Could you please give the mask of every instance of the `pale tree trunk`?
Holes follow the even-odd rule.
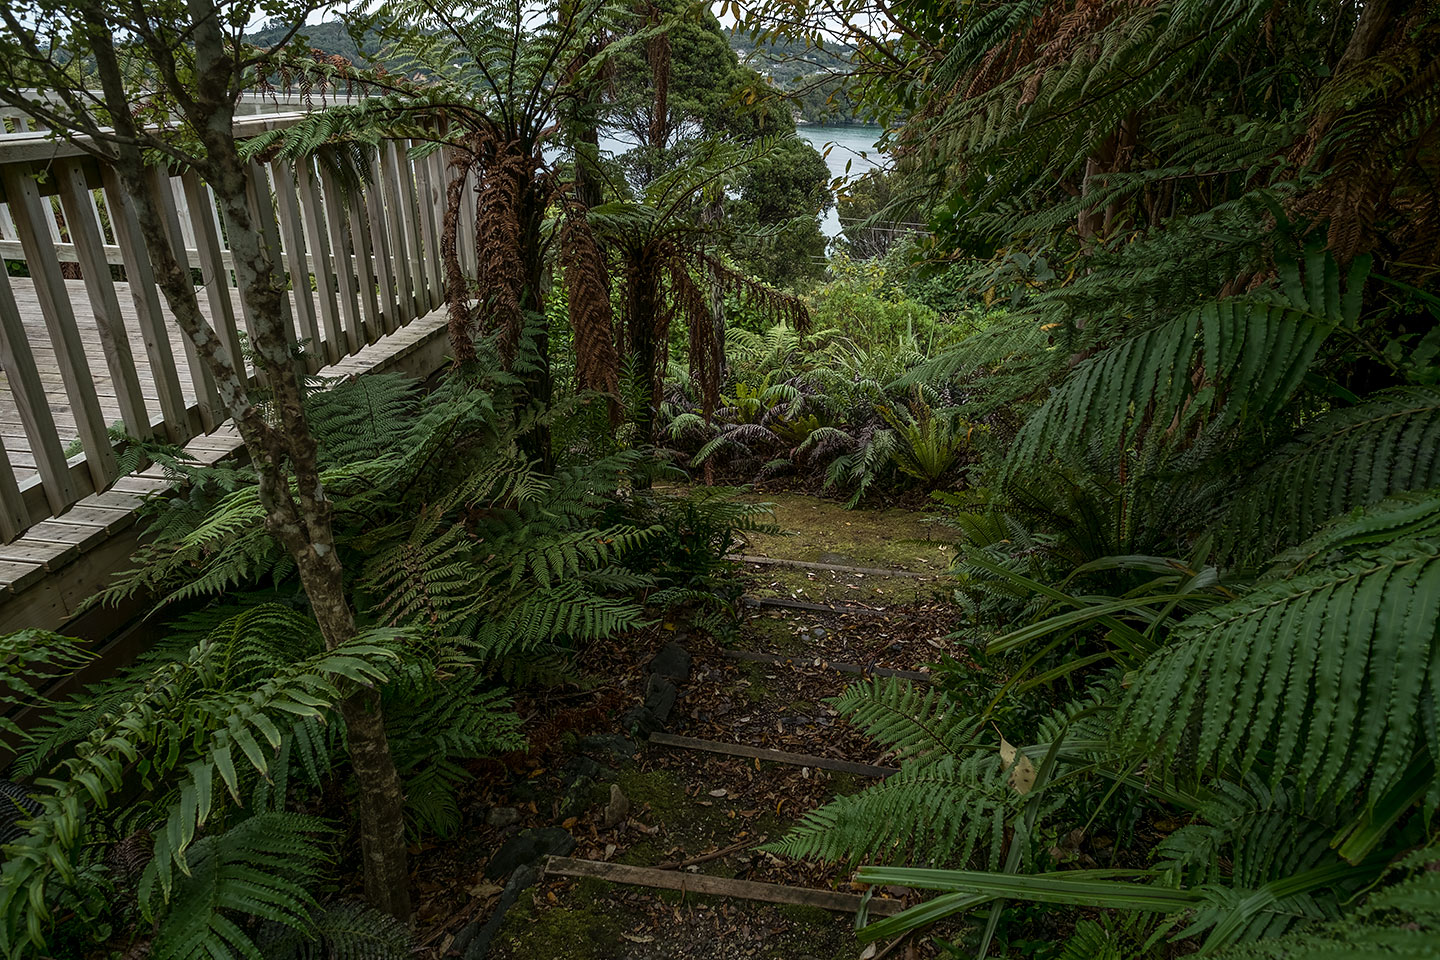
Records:
[[[177,322],[210,369],[227,412],[233,417],[257,472],[267,528],[290,553],[328,649],[350,642],[358,632],[345,588],[344,571],[334,544],[332,508],[323,488],[290,335],[284,281],[275,268],[277,252],[266,247],[246,201],[247,173],[232,133],[236,65],[218,26],[217,12],[209,0],[192,0],[196,71],[186,90],[185,115],[202,140],[204,151],[194,167],[213,190],[221,208],[241,293],[253,320],[253,348],[272,392],[273,425],[250,396],[240,359],[232,357],[200,311],[188,265],[182,265],[169,238],[139,148],[124,141],[138,139],[111,33],[97,6],[90,39],[108,107],[122,140],[110,157],[132,199],[157,282]],[[357,802],[366,895],[372,905],[408,922],[411,914],[403,816],[403,792],[387,740],[378,692],[361,688],[341,704],[351,762],[358,785]]]

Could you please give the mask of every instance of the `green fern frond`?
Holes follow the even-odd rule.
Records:
[[[1185,435],[1200,425],[1219,428],[1246,418],[1273,416],[1290,397],[1331,331],[1328,323],[1293,308],[1266,302],[1227,301],[1206,305],[1178,319],[1160,325],[1081,363],[1052,393],[1018,433],[1012,453],[1009,469],[1043,460],[1050,451],[1082,449],[1091,444],[1117,451],[1150,432],[1162,436]]]
[[[972,747],[979,727],[975,717],[963,713],[937,688],[891,677],[874,679],[849,686],[842,695],[831,700],[832,706],[869,737],[887,746],[899,760],[905,761],[931,758],[960,752]]]
[[[1390,543],[1413,540],[1435,541],[1440,538],[1440,488],[1394,495],[1364,509],[1357,509],[1333,521],[1307,540],[1275,558],[1265,580],[1294,576],[1318,564],[1332,562],[1364,550],[1378,548]]]
[[[1257,590],[1241,599],[1190,617],[1174,630],[1172,645],[1154,655],[1134,677],[1115,724],[1122,741],[1209,768],[1249,770],[1266,754],[1276,780],[1288,771],[1320,795],[1342,795],[1361,787],[1372,802],[1397,784],[1417,749],[1440,757],[1440,741],[1423,703],[1436,693],[1435,624],[1440,621],[1440,549],[1423,541],[1398,545]]]
[[[1392,494],[1440,486],[1440,387],[1410,387],[1384,393],[1357,406],[1335,411],[1316,421],[1305,434],[1269,457],[1238,497],[1226,520],[1226,528],[1245,531],[1247,551],[1268,555],[1285,545],[1298,543],[1329,520],[1358,507],[1369,506]]]
[[[221,833],[198,840],[190,850],[190,872],[178,882],[162,909],[155,896],[156,876],[153,864],[146,872],[139,889],[141,904],[160,913],[150,955],[158,960],[190,960],[198,955],[223,960],[265,960],[258,947],[237,921],[247,916],[261,919],[313,935],[311,915],[316,905],[307,887],[315,882],[329,857],[316,841],[331,831],[323,820],[281,812],[254,816]]]
[[[1216,955],[1223,960],[1407,960],[1427,960],[1435,955],[1434,943],[1440,936],[1440,860],[1440,849],[1432,846],[1414,852],[1396,864],[1386,882],[1345,918],[1317,929],[1309,929],[1277,939],[1234,947]]]
[[[769,852],[797,858],[817,857],[828,861],[943,864],[953,861],[967,862],[978,852],[991,868],[998,868],[1006,837],[1005,829],[1023,799],[1010,787],[998,755],[989,751],[962,758],[947,755],[931,763],[907,766],[899,772],[853,796],[842,797],[807,815],[779,841],[764,846]]]

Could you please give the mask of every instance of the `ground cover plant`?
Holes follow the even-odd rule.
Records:
[[[35,3],[6,17],[0,97],[102,81],[105,95],[47,106],[59,136],[95,135],[101,159],[138,178],[144,151],[165,153],[221,190],[265,382],[243,382],[215,342],[158,219],[146,236],[175,276],[163,292],[227,391],[250,461],[203,468],[167,446],[136,440],[129,455],[168,467],[179,491],[152,504],[134,564],[91,602],[146,598],[162,638],[125,669],[17,726],[0,892],[0,946],[11,957],[440,957],[483,940],[504,956],[685,957],[719,929],[753,955],[775,925],[779,951],[959,957],[1431,957],[1440,934],[1440,729],[1440,216],[1440,13],[1428,2],[1115,2],[722,4],[756,40],[844,57],[847,104],[886,123],[893,165],[845,199],[865,217],[814,271],[822,177],[779,92],[733,55],[712,12],[676,4],[389,4],[348,17],[366,63],[315,58],[286,32],[263,51],[244,42],[261,6]],[[397,135],[452,155],[441,235],[452,363],[428,384],[386,374],[332,382],[303,378],[280,328],[275,266],[245,203],[246,162],[318,155],[342,177],[365,177],[352,148]],[[854,942],[827,919],[627,893],[621,918],[605,914],[594,883],[518,876],[496,849],[549,832],[588,861],[853,894]],[[350,82],[371,95],[236,146],[234,98],[250,85]],[[74,640],[30,630],[1,638],[5,707],[37,706],[36,692],[89,657]],[[645,739],[668,723],[733,751],[679,755]],[[599,131],[626,130],[635,149],[603,157]]]

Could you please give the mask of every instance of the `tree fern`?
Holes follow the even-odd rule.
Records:
[[[1174,630],[1171,646],[1158,652],[1135,676],[1115,724],[1124,742],[1151,746],[1157,753],[1206,768],[1250,770],[1263,756],[1273,759],[1272,780],[1292,770],[1302,784],[1324,795],[1341,795],[1360,787],[1372,803],[1400,782],[1416,750],[1440,756],[1433,714],[1421,705],[1436,694],[1435,650],[1436,623],[1440,621],[1440,550],[1425,541],[1391,547],[1258,590],[1238,600],[1191,617]]]

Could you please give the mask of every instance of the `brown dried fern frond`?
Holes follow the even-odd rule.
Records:
[[[616,421],[620,413],[618,403],[620,362],[615,340],[614,320],[610,296],[610,282],[603,255],[586,218],[585,210],[579,203],[569,202],[566,207],[560,231],[560,258],[568,299],[569,316],[572,327],[576,354],[577,385],[579,389],[601,391],[611,395],[611,420]]]
[[[469,149],[462,147],[457,150],[450,163],[451,177],[447,185],[446,206],[443,218],[440,249],[445,277],[445,291],[449,338],[456,362],[463,363],[474,360],[476,356],[473,335],[473,319],[470,307],[471,287],[460,263],[458,253],[458,237],[461,205],[466,202],[468,178],[476,163],[475,154]]]
[[[488,332],[498,332],[498,346],[506,361],[512,359],[524,324],[523,299],[527,268],[522,258],[523,242],[522,202],[535,167],[534,160],[512,141],[487,138],[481,145],[476,196],[476,224],[474,240],[476,254],[478,297],[482,308],[481,326]]]

